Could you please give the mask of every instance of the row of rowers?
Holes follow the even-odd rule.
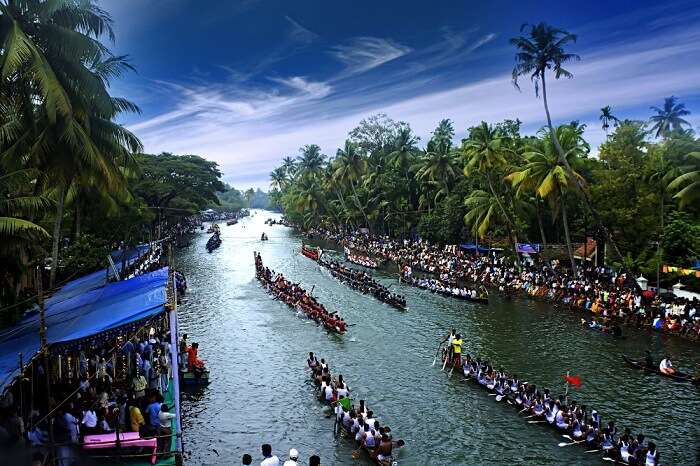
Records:
[[[350,390],[340,373],[336,378],[332,377],[328,364],[322,359],[318,360],[312,351],[307,360],[308,367],[312,369],[314,383],[320,390],[322,399],[328,404],[334,407],[337,421],[341,424],[346,434],[353,436],[360,447],[365,449],[371,457],[381,463],[391,459],[394,447],[400,448],[405,444],[403,440],[393,441],[390,426],[382,426],[379,421],[375,419],[373,411],[366,407],[364,400],[359,400],[359,406],[353,405],[350,396]]]
[[[260,254],[255,255],[256,273],[257,277],[266,284],[268,288],[275,296],[288,305],[293,307],[303,312],[308,318],[313,320],[329,329],[334,330],[340,333],[344,333],[347,329],[347,324],[344,319],[335,313],[328,312],[326,308],[321,304],[308,292],[298,285],[287,280],[281,273],[276,273],[269,268],[263,265]]]
[[[461,335],[452,333],[448,336],[449,346],[442,355],[456,367],[462,366],[463,374],[499,397],[504,397],[522,412],[529,412],[532,418],[545,422],[559,430],[568,434],[577,442],[586,443],[589,447],[602,450],[605,457],[631,465],[657,466],[659,461],[659,452],[654,442],[650,441],[644,447],[644,434],[633,435],[627,427],[620,435],[613,420],[604,425],[597,411],[588,409],[585,405],[580,405],[574,400],[569,401],[565,395],[561,395],[557,398],[551,397],[549,389],[540,389],[536,385],[520,381],[517,375],[508,373],[501,368],[497,370],[487,361],[472,358],[467,354],[462,362],[462,342]]]

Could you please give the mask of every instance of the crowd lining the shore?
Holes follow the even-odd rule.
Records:
[[[434,274],[444,288],[467,284],[490,287],[508,295],[517,294],[588,312],[638,327],[645,327],[700,341],[700,302],[696,299],[689,299],[668,295],[661,296],[650,291],[643,291],[631,284],[632,277],[607,267],[598,267],[588,264],[580,267],[578,276],[574,277],[555,260],[545,261],[536,258],[518,267],[503,256],[493,254],[475,255],[466,253],[453,246],[439,246],[423,240],[400,240],[349,231],[334,231],[315,227],[309,234],[337,242],[345,247],[397,263],[428,274]]]

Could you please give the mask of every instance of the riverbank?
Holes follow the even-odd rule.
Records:
[[[325,418],[303,367],[310,350],[323,355],[353,384],[354,396],[371,401],[372,408],[408,443],[399,454],[399,465],[485,464],[600,465],[600,458],[556,445],[563,440],[553,432],[517,422],[511,410],[454,376],[450,379],[431,364],[437,348],[449,328],[456,327],[465,338],[464,352],[486,357],[518,373],[520,379],[563,391],[562,375],[568,370],[582,378],[582,387],[570,391],[572,397],[599,410],[605,419],[614,419],[619,426],[644,427],[644,433],[661,448],[662,464],[694,465],[699,451],[694,442],[693,416],[700,408],[700,400],[690,387],[627,367],[620,354],[639,356],[650,347],[655,354],[669,353],[682,368],[696,367],[700,359],[694,344],[664,335],[631,333],[620,342],[580,327],[578,315],[559,312],[542,302],[517,298],[507,301],[494,293],[487,306],[446,298],[398,283],[394,269],[373,271],[373,279],[406,297],[410,310],[400,313],[371,297],[354,292],[299,252],[302,243],[309,241],[291,229],[263,224],[265,218],[276,215],[259,211],[236,227],[222,228],[223,246],[210,255],[204,249],[206,234],[196,237],[191,247],[178,251],[176,263],[188,276],[188,296],[179,309],[182,330],[202,344],[201,355],[216,372],[216,379],[205,389],[183,394],[183,418],[188,464],[219,464],[224,457],[236,461],[247,452],[258,462],[261,443],[270,443],[279,457],[294,447],[304,460],[311,454],[321,455],[322,464],[355,465],[352,442],[335,441],[330,420]],[[271,299],[256,280],[252,253],[260,250],[267,265],[314,293],[318,300],[354,324],[344,336],[322,333],[313,322],[289,312],[287,305]],[[343,250],[324,240],[312,240],[331,257],[341,259]],[[260,242],[262,231],[268,234],[270,241]]]
[[[526,264],[521,268],[511,263],[502,256],[490,255],[471,255],[462,251],[456,246],[439,247],[423,241],[394,240],[384,236],[380,238],[357,232],[338,232],[317,228],[303,233],[310,237],[318,236],[334,242],[344,248],[350,248],[391,261],[409,278],[414,268],[422,272],[438,276],[445,286],[459,286],[462,282],[479,287],[484,286],[507,297],[514,295],[542,300],[558,306],[580,311],[591,318],[602,318],[632,328],[652,330],[698,342],[700,341],[700,304],[699,300],[670,295],[660,296],[637,288],[624,273],[615,271],[610,268],[589,266],[581,270],[581,275],[574,278],[558,265],[542,261]]]

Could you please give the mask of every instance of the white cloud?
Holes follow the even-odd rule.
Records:
[[[373,37],[357,37],[345,44],[333,47],[331,52],[333,56],[345,64],[349,73],[353,74],[365,72],[408,54],[412,49],[389,39]]]
[[[290,39],[301,43],[308,44],[312,42],[318,38],[318,35],[307,28],[306,28],[289,16],[285,16],[285,19],[290,23],[291,27],[289,34]]]
[[[331,93],[332,88],[330,85],[324,82],[318,82],[307,80],[306,78],[298,76],[287,78],[269,78],[273,81],[285,85],[306,95],[312,98],[318,99],[326,96]]]
[[[434,88],[440,82],[439,75],[403,76],[403,67],[395,72],[393,66],[368,84],[360,85],[358,79],[317,81],[303,75],[270,79],[280,88],[261,90],[243,90],[222,85],[190,86],[167,83],[180,97],[176,106],[163,114],[131,126],[143,140],[148,151],[169,151],[177,153],[197,153],[220,163],[227,181],[239,187],[268,186],[268,174],[285,155],[295,154],[300,146],[310,143],[320,144],[326,154],[332,154],[347,136],[348,131],[363,117],[381,111],[396,119],[408,121],[424,141],[441,118],[452,118],[458,131],[457,138],[464,137],[466,129],[482,120],[493,122],[506,118],[521,119],[525,131],[534,132],[545,123],[541,99],[535,98],[530,82],[522,82],[522,93],[513,89],[507,64],[501,73],[475,82],[468,82],[445,89]],[[607,45],[602,49],[582,52],[584,60],[569,67],[576,77],[572,80],[548,81],[548,91],[554,119],[559,123],[577,119],[590,124],[586,136],[594,149],[605,138],[596,118],[601,107],[611,104],[620,118],[648,118],[650,105],[660,104],[665,96],[675,94],[686,100],[700,96],[700,62],[687,58],[700,55],[700,28],[677,31],[643,40]],[[362,54],[356,47],[342,51],[344,63],[353,71],[375,67],[408,53],[405,47],[366,37],[375,45]],[[462,51],[477,48],[494,39],[492,34],[485,34],[471,41],[461,41],[455,36],[444,39]],[[450,58],[445,56],[435,62],[435,71]],[[419,49],[412,56],[419,56],[425,51]]]

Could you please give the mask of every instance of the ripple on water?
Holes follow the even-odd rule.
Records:
[[[272,214],[260,212],[234,226],[222,226],[223,246],[210,255],[203,249],[208,236],[200,233],[188,248],[178,251],[177,264],[188,275],[188,297],[180,308],[181,327],[200,348],[211,369],[213,382],[209,387],[183,394],[185,446],[190,464],[236,464],[246,451],[259,461],[259,445],[269,442],[282,458],[291,447],[299,449],[303,461],[316,452],[325,464],[344,465],[359,464],[350,456],[354,446],[348,440],[332,438],[333,423],[316,399],[304,365],[308,350],[325,357],[349,382],[355,399],[363,398],[407,443],[400,456],[401,465],[492,464],[601,464],[598,455],[585,455],[581,448],[557,448],[560,437],[549,429],[520,421],[512,408],[493,399],[455,373],[451,379],[432,363],[437,345],[448,329],[455,326],[465,337],[465,351],[488,358],[534,384],[563,389],[561,374],[569,370],[583,378],[583,386],[572,394],[621,426],[641,429],[660,444],[663,464],[693,464],[700,453],[696,420],[700,407],[699,390],[623,366],[620,354],[639,355],[649,346],[657,352],[670,351],[679,361],[700,362],[696,348],[686,342],[643,333],[629,335],[626,341],[615,341],[577,326],[579,316],[528,301],[502,301],[495,297],[488,307],[447,298],[398,284],[393,268],[377,272],[379,280],[406,295],[410,310],[403,312],[350,290],[298,253],[300,239],[288,228],[262,224]],[[267,294],[254,279],[253,250],[260,251],[266,264],[311,289],[321,302],[341,313],[352,326],[345,336],[330,335]],[[271,240],[264,243],[257,241],[264,230]]]

